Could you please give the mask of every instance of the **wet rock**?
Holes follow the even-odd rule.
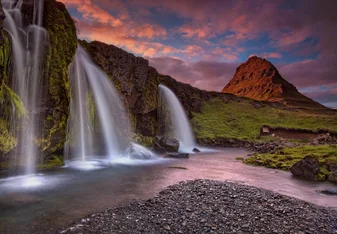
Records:
[[[329,189],[327,190],[323,190],[317,192],[327,195],[330,195],[337,196],[337,189]]]
[[[151,159],[155,157],[153,153],[145,148],[139,145],[135,144],[130,144],[130,145],[127,150],[127,153],[128,157],[133,158],[131,159],[147,160]]]
[[[165,152],[178,152],[179,146],[180,148],[180,143],[178,139],[165,137],[156,136],[154,140],[154,147],[157,152],[160,151],[164,153]]]
[[[198,148],[194,148],[192,151],[196,153],[201,152]]]
[[[167,153],[165,156],[165,158],[171,158],[184,159],[189,158],[189,154],[187,153]]]
[[[294,164],[290,169],[291,172],[294,176],[309,180],[315,180],[317,175],[320,173],[320,169],[318,160],[312,156],[306,156],[306,157]]]

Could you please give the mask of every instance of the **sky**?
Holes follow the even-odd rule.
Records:
[[[274,64],[284,78],[295,85],[302,93],[327,106],[337,108],[337,0],[178,0],[58,0],[65,3],[76,24],[80,38],[90,41],[96,40],[115,45],[138,56],[144,57],[162,74],[169,75],[178,80],[206,90],[221,91],[234,75],[236,68],[251,56],[255,55],[266,58]]]

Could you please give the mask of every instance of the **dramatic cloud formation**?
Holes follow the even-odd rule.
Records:
[[[147,57],[152,65],[162,73],[204,89],[220,91],[234,75],[236,66],[243,62],[251,55],[256,55],[268,59],[278,67],[284,78],[295,84],[301,91],[310,97],[326,105],[337,108],[337,39],[337,0],[299,0],[295,1],[289,0],[266,1],[260,0],[224,0],[189,0],[183,1],[169,0],[165,1],[149,0],[60,0],[65,3],[77,23],[81,38],[89,40],[98,40],[118,46],[137,55]]]

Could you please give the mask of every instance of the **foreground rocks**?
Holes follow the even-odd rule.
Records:
[[[317,206],[295,199],[258,188],[227,182],[221,182],[206,180],[196,180],[181,183],[171,186],[152,199],[142,202],[137,202],[120,208],[108,209],[104,212],[91,215],[58,232],[59,233],[337,233],[337,211]]]
[[[320,172],[320,168],[318,160],[315,157],[311,156],[306,156],[306,157],[294,164],[290,169],[291,172],[294,176],[309,180],[315,180],[317,176]]]
[[[154,150],[160,153],[171,152],[176,153],[174,152],[178,152],[180,145],[180,141],[174,138],[164,137],[156,136],[154,139]]]

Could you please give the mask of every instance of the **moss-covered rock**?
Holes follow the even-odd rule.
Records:
[[[45,109],[47,109],[46,118],[43,123],[45,130],[44,134],[38,139],[37,143],[46,154],[52,153],[62,149],[66,138],[66,129],[70,97],[70,81],[68,72],[68,68],[76,51],[77,45],[77,40],[76,29],[73,21],[66,9],[64,4],[53,0],[45,0],[44,19],[44,27],[47,29],[49,37],[49,45],[47,53],[46,66],[44,77],[45,81],[46,100],[44,100]]]

